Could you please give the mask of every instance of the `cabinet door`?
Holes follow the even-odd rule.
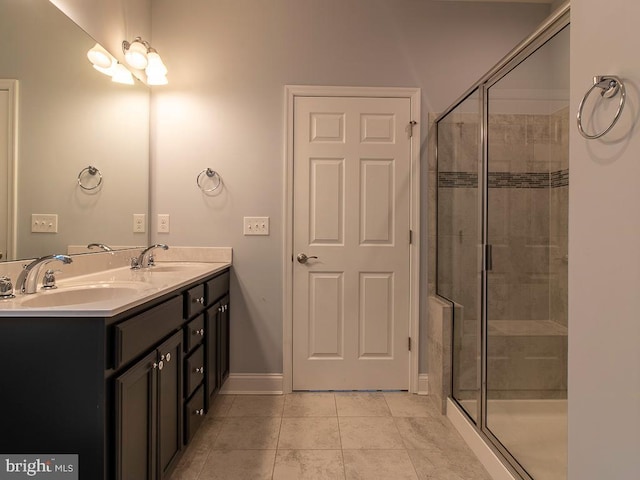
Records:
[[[206,332],[205,352],[206,358],[206,377],[205,381],[206,393],[206,408],[209,409],[211,402],[210,397],[219,389],[218,378],[218,322],[217,318],[219,314],[220,303],[216,303],[207,311],[205,332]]]
[[[165,474],[182,447],[182,389],[183,353],[182,332],[178,332],[158,347],[158,417],[158,444],[159,478],[163,478]]]
[[[156,371],[158,366],[157,359],[157,353],[154,351],[115,379],[116,405],[116,480],[156,480],[156,440],[157,398]]]
[[[219,353],[218,360],[219,364],[218,369],[218,387],[220,388],[229,375],[229,353],[230,335],[229,296],[227,295],[221,299],[220,306],[217,318],[218,324],[218,349]]]

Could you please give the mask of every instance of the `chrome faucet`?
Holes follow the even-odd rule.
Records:
[[[154,244],[144,249],[137,258],[131,258],[131,269],[138,269],[152,266],[154,265],[153,256],[150,252],[155,249],[160,248],[166,251],[169,247],[165,244]]]
[[[91,249],[95,247],[96,247],[108,252],[113,252],[113,249],[107,245],[98,243],[91,243],[87,245],[87,249]]]
[[[20,274],[17,281],[16,287],[18,291],[24,294],[31,294],[36,293],[39,274],[41,267],[53,261],[59,261],[65,264],[72,263],[72,258],[67,255],[48,255],[39,258],[24,266],[24,268]]]

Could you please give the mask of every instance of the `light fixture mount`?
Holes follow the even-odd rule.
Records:
[[[163,85],[168,83],[166,77],[167,69],[157,51],[146,41],[137,35],[132,42],[125,40],[122,43],[122,48],[127,64],[136,69],[140,70],[144,69],[147,76],[147,85]]]

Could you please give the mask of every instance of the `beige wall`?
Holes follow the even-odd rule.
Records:
[[[584,92],[591,86],[593,74],[616,74],[625,80],[628,96],[627,106],[620,123],[604,139],[588,141],[582,138],[573,123],[570,131],[569,256],[569,480],[612,478],[624,480],[637,478],[640,471],[640,329],[640,189],[640,140],[638,118],[640,79],[640,64],[637,45],[640,3],[627,0],[611,0],[604,4],[598,0],[579,0],[572,4],[571,51],[571,111],[576,112]]]
[[[422,112],[441,111],[537,26],[548,12],[549,5],[480,4],[429,2],[410,0],[283,0],[269,1],[245,0],[191,1],[187,9],[181,1],[157,0],[153,1],[153,39],[170,69],[168,88],[154,89],[152,137],[152,213],[170,213],[172,233],[154,237],[170,244],[229,245],[234,247],[234,259],[231,367],[235,373],[282,373],[283,235],[284,183],[284,84],[294,84],[422,87]],[[220,172],[225,189],[217,196],[205,197],[195,186],[195,175],[208,166]],[[268,237],[242,237],[242,216],[270,216],[272,234]],[[424,347],[421,370],[426,372]],[[423,327],[422,346],[427,331]],[[423,227],[426,239],[426,218]]]

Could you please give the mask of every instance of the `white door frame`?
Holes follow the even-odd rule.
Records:
[[[17,170],[18,148],[18,80],[8,79],[0,79],[0,90],[4,90],[8,91],[9,97],[8,116],[7,147],[8,177],[6,182],[8,197],[7,228],[7,248],[6,257],[1,260],[3,261],[16,259],[17,211]]]
[[[284,220],[283,273],[284,282],[283,297],[283,393],[291,393],[293,386],[293,216],[294,104],[296,96],[409,98],[412,119],[418,123],[413,126],[413,134],[411,140],[411,162],[410,227],[412,231],[412,241],[410,247],[410,316],[409,330],[412,341],[410,356],[410,381],[409,392],[418,393],[419,357],[419,309],[420,215],[420,193],[419,189],[420,179],[420,96],[421,92],[419,88],[354,87],[305,86],[285,85],[285,118],[286,122],[284,151],[285,167],[285,196],[283,216]]]

